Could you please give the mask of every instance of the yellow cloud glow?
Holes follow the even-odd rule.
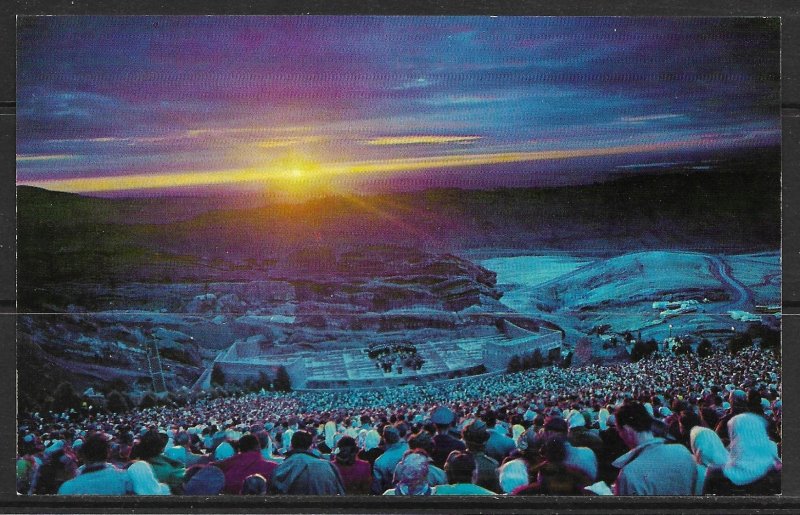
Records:
[[[77,156],[69,154],[51,154],[21,155],[17,154],[16,157],[17,162],[43,161],[56,160],[67,159],[71,159],[77,157]]]
[[[137,174],[108,177],[81,178],[26,181],[20,183],[54,190],[81,193],[152,189],[257,182],[281,182],[301,176],[307,179],[339,175],[406,172],[447,168],[587,157],[646,152],[685,147],[692,142],[671,142],[664,143],[567,150],[454,155],[414,158],[403,158],[343,163],[311,163],[303,161],[296,163],[291,159],[277,161],[268,167],[186,172],[165,174]]]

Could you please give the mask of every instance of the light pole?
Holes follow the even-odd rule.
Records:
[[[671,339],[672,328],[673,330],[673,325],[671,324],[669,324],[669,336]]]

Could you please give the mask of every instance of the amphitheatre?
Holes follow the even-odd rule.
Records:
[[[269,352],[258,337],[237,341],[226,350],[222,351],[195,384],[195,388],[210,388],[211,371],[216,366],[229,378],[239,381],[258,378],[260,372],[274,378],[279,366],[285,366],[294,389],[318,389],[359,388],[421,383],[441,379],[449,379],[476,369],[487,372],[504,372],[511,357],[532,355],[538,351],[542,358],[560,350],[563,332],[542,327],[534,331],[522,328],[504,319],[497,334],[478,337],[427,342],[416,345],[416,352],[426,360],[419,370],[401,368],[384,371],[369,357],[364,349],[340,349],[327,351],[299,352],[276,354]]]

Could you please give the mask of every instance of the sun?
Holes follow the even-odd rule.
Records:
[[[274,185],[286,193],[296,196],[302,196],[318,193],[326,188],[328,182],[324,169],[319,162],[312,158],[308,154],[298,151],[292,151],[278,158],[269,165],[270,176],[274,178]]]

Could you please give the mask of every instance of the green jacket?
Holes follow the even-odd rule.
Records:
[[[161,454],[147,461],[152,467],[157,480],[168,485],[173,494],[181,494],[182,483],[185,472],[185,467],[178,461]]]

